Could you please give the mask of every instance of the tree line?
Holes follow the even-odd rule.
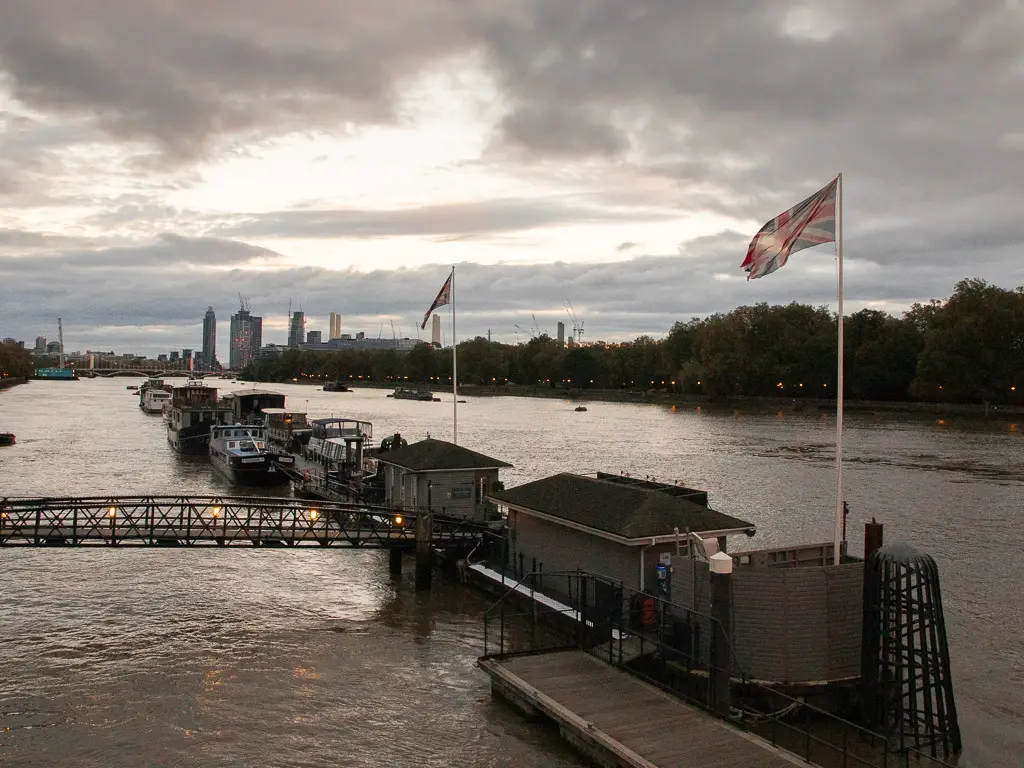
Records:
[[[20,345],[9,343],[0,343],[0,377],[27,378],[34,374],[35,368],[31,354]]]
[[[514,346],[475,338],[458,344],[459,384],[577,389],[653,390],[725,400],[740,397],[834,398],[837,384],[837,317],[827,308],[793,303],[779,307],[763,303],[675,324],[663,340],[641,336],[630,342],[563,346],[545,334]],[[901,318],[868,308],[844,318],[844,396],[860,400],[1024,403],[1024,287],[1006,291],[977,278],[960,281],[949,300],[915,304]],[[393,350],[318,352],[290,350],[276,357],[262,359],[245,371],[245,377],[264,381],[323,380],[394,382],[440,387],[449,385],[452,369],[451,350],[421,344],[403,355]]]

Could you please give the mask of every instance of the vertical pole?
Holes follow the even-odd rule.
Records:
[[[710,574],[712,603],[711,607],[712,631],[709,679],[709,703],[713,711],[721,717],[728,717],[730,709],[730,670],[729,635],[731,631],[731,588],[732,558],[722,553],[717,553],[711,557]]]
[[[843,521],[843,459],[844,351],[843,282],[843,254],[842,213],[843,195],[842,172],[838,176],[836,203],[836,232],[838,263],[837,315],[838,336],[837,351],[837,416],[836,449],[836,479],[837,485],[836,514],[834,534],[834,565],[839,565],[840,561],[841,532]]]
[[[431,549],[432,533],[432,483],[428,480],[427,491],[427,507],[425,511],[418,511],[415,524],[416,552],[415,577],[415,591],[429,590],[431,586],[432,566],[432,553]]]
[[[453,265],[451,277],[451,307],[452,329],[453,361],[453,443],[457,445],[458,441],[457,436],[457,349],[456,326],[455,289],[455,266]]]
[[[397,547],[392,547],[389,551],[389,574],[393,576],[401,576],[402,570],[402,558],[403,554],[401,549]]]
[[[431,585],[432,570],[431,551],[432,515],[429,511],[417,513],[415,525],[415,532],[416,538],[415,587],[416,591],[430,590]]]

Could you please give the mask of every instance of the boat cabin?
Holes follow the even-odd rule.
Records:
[[[267,435],[269,440],[283,446],[289,446],[291,450],[298,452],[311,436],[312,428],[307,419],[306,412],[290,411],[285,408],[265,407],[262,412],[266,419]]]
[[[399,509],[415,510],[429,509],[436,514],[480,521],[491,520],[497,518],[497,509],[486,497],[500,486],[499,471],[513,465],[449,442],[430,438],[377,455],[378,463],[384,473],[385,503]]]
[[[244,424],[262,424],[265,420],[264,411],[269,408],[284,408],[286,398],[284,394],[266,390],[250,389],[246,390],[239,390],[226,394],[222,399],[225,405],[231,409],[235,421]]]

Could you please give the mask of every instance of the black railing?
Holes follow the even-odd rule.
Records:
[[[503,594],[484,614],[484,658],[494,658],[571,649],[583,650],[740,727],[816,765],[840,768],[897,768],[901,766],[947,767],[952,764],[910,748],[898,753],[886,737],[780,690],[775,686],[749,678],[740,666],[731,642],[717,619],[652,595],[627,589],[614,579],[581,571],[541,573],[529,572]]]
[[[186,545],[304,545],[374,547],[413,547],[416,539],[416,520],[419,513],[381,506],[237,496],[169,497],[0,498],[0,545]],[[471,543],[481,538],[487,527],[470,521],[432,514],[431,543]]]

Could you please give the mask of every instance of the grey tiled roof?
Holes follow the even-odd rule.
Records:
[[[380,462],[399,466],[414,471],[497,468],[509,467],[513,465],[449,442],[428,438],[396,450],[379,454],[378,458]]]
[[[670,535],[677,526],[682,533],[687,527],[693,533],[737,529],[754,529],[753,524],[698,504],[657,491],[631,487],[593,478],[567,473],[556,475],[492,494],[491,498],[497,501],[560,518],[574,523],[631,539]]]

